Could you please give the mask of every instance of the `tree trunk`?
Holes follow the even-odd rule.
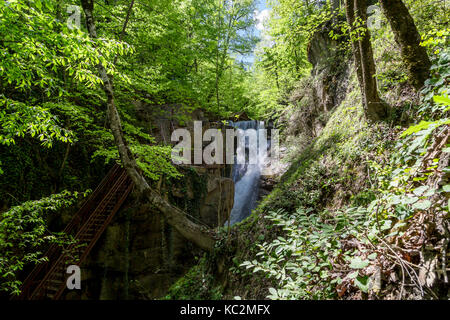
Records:
[[[341,6],[341,0],[330,0],[330,2],[331,8],[333,12],[338,10]]]
[[[400,47],[402,58],[407,68],[410,83],[418,90],[422,88],[426,79],[428,80],[431,64],[425,48],[420,45],[421,38],[413,19],[404,3],[400,0],[380,0],[381,7],[384,14],[387,18],[394,34],[396,41]]]
[[[375,77],[376,72],[369,32],[367,25],[367,16],[366,11],[367,9],[366,0],[346,0],[346,11],[347,21],[352,32],[352,37],[357,37],[357,39],[351,39],[352,44],[352,48],[358,80],[360,87],[365,114],[367,119],[374,121],[378,121],[384,119],[387,113],[386,106],[381,100],[378,94],[377,85]],[[358,29],[354,26],[357,19],[363,24]],[[361,29],[365,31],[360,33]]]
[[[103,82],[103,88],[107,98],[107,112],[110,128],[114,137],[115,143],[118,149],[121,161],[128,174],[135,184],[138,192],[143,196],[143,199],[148,201],[163,213],[168,223],[176,229],[181,235],[201,248],[209,251],[213,249],[215,241],[212,235],[202,227],[192,222],[186,217],[186,213],[164,200],[159,194],[152,190],[142,175],[141,175],[133,155],[128,147],[124,138],[119,114],[115,105],[113,84],[112,79],[107,73],[103,65],[101,63],[97,66],[100,77]],[[93,16],[93,0],[81,0],[82,5],[86,18],[86,23],[89,34],[92,39],[97,39],[95,23]]]
[[[358,80],[360,87],[363,105],[366,106],[366,101],[365,97],[363,76],[362,74],[361,57],[358,42],[352,39],[350,39],[352,47],[352,51]],[[355,15],[354,4],[353,0],[347,0],[345,8],[346,8],[346,16],[347,22],[351,31],[354,32]]]
[[[362,26],[365,31],[358,43],[360,52],[362,73],[364,84],[364,89],[366,97],[366,106],[368,118],[377,121],[386,117],[386,106],[381,100],[378,93],[377,83],[375,77],[376,72],[369,30],[367,26],[367,5],[366,0],[354,0],[354,7],[356,16],[359,17],[363,24]]]

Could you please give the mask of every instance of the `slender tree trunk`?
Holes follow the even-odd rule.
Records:
[[[347,21],[352,32],[352,37],[357,37],[357,39],[351,39],[352,43],[352,48],[358,80],[361,90],[363,105],[367,119],[374,121],[379,121],[386,117],[387,111],[386,106],[381,100],[379,96],[375,76],[376,73],[369,31],[367,27],[367,16],[366,11],[367,9],[366,0],[346,0],[346,9]],[[355,27],[355,21],[357,20],[363,24],[357,30]]]
[[[133,155],[128,147],[124,138],[119,114],[115,105],[114,94],[114,90],[112,80],[108,75],[104,67],[101,63],[97,66],[100,77],[103,82],[103,88],[107,98],[107,111],[110,128],[114,137],[115,143],[118,149],[121,161],[128,174],[135,184],[138,191],[144,199],[148,201],[162,212],[167,222],[177,230],[181,235],[201,248],[205,250],[211,250],[214,246],[215,240],[207,230],[191,221],[186,217],[186,213],[171,204],[165,200],[156,192],[152,190],[142,175],[141,175]],[[89,34],[93,40],[97,38],[95,23],[93,16],[93,0],[81,0],[82,6],[86,16],[86,23]]]
[[[386,106],[382,103],[378,93],[377,83],[375,77],[376,72],[372,46],[370,39],[370,33],[367,24],[367,5],[366,0],[355,0],[355,10],[356,16],[358,16],[363,23],[365,31],[359,42],[359,47],[361,59],[362,74],[364,83],[364,87],[366,98],[366,105],[368,117],[373,120],[380,120],[386,117]]]
[[[366,101],[364,89],[364,85],[361,62],[361,58],[358,41],[351,39],[351,43],[353,56],[358,80],[360,87],[363,104],[366,107]],[[354,2],[353,0],[346,0],[346,16],[347,22],[352,33],[354,32],[355,15]]]
[[[396,42],[400,46],[402,58],[407,68],[410,83],[418,90],[422,88],[426,79],[429,77],[431,64],[425,48],[420,45],[421,38],[413,19],[404,3],[400,0],[380,0],[381,7],[384,14],[387,18],[394,34]]]
[[[217,41],[216,62],[216,68],[215,87],[216,99],[217,109],[217,113],[220,114],[220,106],[219,87],[219,82],[220,78],[219,73],[219,65],[220,49],[220,45],[221,35],[222,29],[221,31],[222,26],[221,19],[222,19],[221,15],[221,11],[222,7],[219,8],[218,21],[218,26],[219,24],[218,31]]]
[[[224,72],[225,68],[225,64],[227,57],[228,51],[230,44],[232,28],[233,23],[237,17],[234,15],[230,15],[228,25],[224,26],[228,29],[225,30],[226,34],[225,39],[223,45],[223,51],[224,52],[220,53],[220,42],[222,31],[222,19],[226,17],[226,13],[221,17],[221,10],[226,6],[226,1],[224,1],[219,9],[219,13],[218,17],[219,21],[219,30],[217,42],[216,72],[216,79],[215,83],[217,110],[220,114],[220,96],[219,92],[220,86],[220,81]]]

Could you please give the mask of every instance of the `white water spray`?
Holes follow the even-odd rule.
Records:
[[[233,167],[232,177],[235,184],[234,205],[230,214],[230,226],[241,221],[250,215],[251,212],[256,206],[259,191],[260,177],[265,165],[267,154],[266,152],[258,152],[256,162],[255,164],[249,164],[247,160],[245,164],[237,163],[237,156],[235,156],[235,163]],[[241,121],[230,124],[239,130],[253,129],[257,131],[257,142],[259,145],[259,129],[264,129],[264,122],[256,121]],[[245,154],[249,149],[249,141],[247,140],[242,144],[238,144],[236,155]],[[247,150],[241,150],[241,148],[245,148]],[[270,141],[267,142],[270,146]]]

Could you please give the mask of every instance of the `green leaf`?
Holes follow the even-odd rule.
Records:
[[[362,260],[361,257],[357,256],[358,257],[353,258],[350,263],[350,268],[355,269],[362,269],[368,266],[369,265],[369,261],[365,260]]]
[[[368,258],[368,259],[372,260],[376,259],[377,255],[377,253],[373,253],[369,255]]]
[[[414,204],[412,208],[416,210],[426,210],[431,207],[432,204],[431,201],[427,200],[422,200]]]
[[[408,205],[411,204],[412,204],[418,201],[420,199],[417,197],[406,197],[406,198],[403,202],[403,203]]]
[[[432,196],[436,193],[436,189],[432,188],[428,190],[423,194],[424,197],[428,197]]]
[[[392,224],[392,220],[388,220],[384,221],[381,227],[381,231],[389,230],[391,228]]]
[[[417,196],[421,196],[428,188],[428,186],[421,186],[413,190],[413,193]]]
[[[430,125],[431,126],[435,127],[433,129],[445,124],[450,124],[450,119],[441,119],[441,120],[430,122],[426,121],[422,121],[418,124],[410,127],[402,133],[400,137],[404,137],[424,130],[429,129]]]
[[[368,292],[369,286],[369,277],[367,276],[358,276],[354,281],[355,285],[362,291],[366,293]]]
[[[450,106],[450,98],[445,96],[433,96],[433,99],[436,103],[441,104],[448,106]]]
[[[35,0],[35,4],[37,8],[41,11],[42,9],[42,4],[40,0]]]

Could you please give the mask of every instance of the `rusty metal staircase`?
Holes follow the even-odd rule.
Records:
[[[66,272],[68,265],[81,265],[85,260],[89,253],[127,197],[133,188],[133,183],[123,168],[116,164],[105,177],[94,192],[75,215],[71,221],[64,230],[65,233],[73,236],[76,242],[63,248],[55,244],[50,246],[46,253],[48,261],[35,267],[23,283],[21,293],[16,299],[20,300],[59,299],[66,288],[66,280],[69,275]]]

